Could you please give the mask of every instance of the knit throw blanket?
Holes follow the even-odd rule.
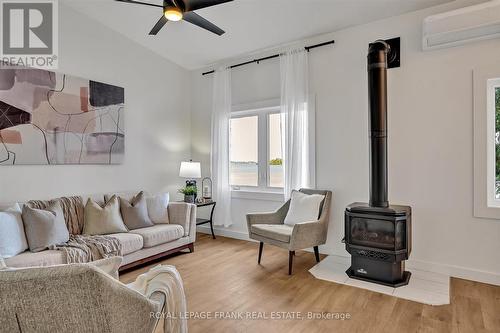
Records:
[[[164,333],[188,333],[186,314],[187,309],[186,299],[182,279],[179,273],[175,267],[170,265],[158,265],[150,270],[146,273],[140,275],[134,282],[127,285],[130,288],[137,291],[146,297],[150,298],[153,293],[160,292],[165,295],[165,303],[164,308],[159,315],[164,316]]]
[[[66,255],[67,263],[84,263],[106,258],[116,256],[121,256],[121,245],[117,239],[113,237],[100,235],[95,235],[91,236],[87,235],[71,235],[69,241],[65,243],[51,246],[50,249],[64,251]]]
[[[30,201],[26,204],[35,209],[45,209],[55,201],[59,202],[62,208],[64,214],[64,218],[70,234],[70,238],[68,242],[61,244],[54,245],[49,249],[64,251],[66,255],[67,263],[83,263],[97,260],[115,256],[121,256],[121,245],[117,239],[110,236],[94,235],[81,235],[84,223],[84,207],[82,197],[78,196],[64,197],[47,201],[35,200]]]

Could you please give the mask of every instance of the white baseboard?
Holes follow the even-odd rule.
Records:
[[[239,231],[232,230],[224,228],[220,228],[214,227],[214,231],[215,235],[219,235],[225,237],[249,241],[254,241],[249,238],[247,233]],[[204,226],[198,226],[196,231],[207,234],[211,234],[211,232],[210,227]]]
[[[446,274],[453,277],[458,278],[480,282],[488,284],[496,285],[500,285],[500,274],[491,272],[463,267],[454,265],[442,264],[437,263],[418,260],[413,260],[409,259],[407,263],[407,267],[411,269],[412,268],[443,274]]]
[[[406,267],[409,269],[413,268],[418,270],[431,272],[448,275],[452,277],[464,279],[494,285],[500,285],[500,274],[497,273],[468,268],[454,265],[443,264],[419,260],[409,259],[406,263]],[[247,232],[236,231],[223,228],[214,228],[215,234],[220,236],[249,241],[255,241],[250,239],[249,238]],[[334,250],[323,245],[320,249],[320,253],[336,257],[336,259],[342,262],[350,262],[350,257],[348,256],[334,254]],[[211,234],[209,227],[204,226],[200,226],[197,230],[202,233]],[[306,249],[306,251],[312,251],[312,249]]]

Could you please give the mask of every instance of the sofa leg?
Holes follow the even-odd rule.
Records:
[[[191,254],[192,253],[194,252],[194,243],[192,243],[188,245],[188,248]]]
[[[295,256],[295,251],[289,251],[289,266],[288,275],[291,275],[292,274],[293,258],[294,254]]]
[[[258,262],[258,264],[260,264],[263,250],[263,247],[264,243],[262,242],[260,242],[259,247]]]
[[[316,260],[319,264],[320,261],[319,250],[318,246],[314,246],[314,251]]]

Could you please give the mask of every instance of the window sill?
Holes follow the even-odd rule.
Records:
[[[243,190],[231,190],[231,197],[234,199],[259,200],[268,201],[284,202],[284,196],[283,192],[275,191],[271,191],[253,190],[241,189]]]

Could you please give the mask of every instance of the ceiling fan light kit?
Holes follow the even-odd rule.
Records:
[[[164,0],[162,5],[132,0],[115,0],[115,1],[152,7],[158,7],[163,9],[163,14],[148,35],[155,35],[164,27],[167,22],[172,21],[174,22],[183,20],[216,34],[220,36],[226,32],[209,21],[194,12],[196,10],[213,6],[232,1],[234,0]]]
[[[171,21],[178,21],[182,20],[183,16],[183,14],[181,10],[176,7],[166,7],[164,10],[164,14],[165,18]]]

